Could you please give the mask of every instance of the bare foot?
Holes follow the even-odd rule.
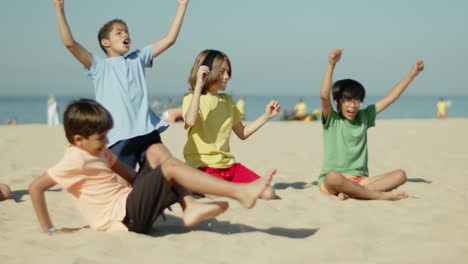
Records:
[[[335,196],[337,196],[339,200],[345,200],[349,198],[350,196],[344,193],[339,193]]]
[[[251,208],[255,205],[256,201],[264,192],[270,185],[273,175],[276,174],[276,169],[273,169],[270,173],[250,183],[244,184],[241,187],[241,192],[238,199],[237,199],[240,204],[246,208]]]
[[[204,221],[215,217],[226,211],[230,205],[226,202],[218,202],[202,203],[194,201],[187,205],[183,213],[183,220],[185,225],[191,227],[189,226],[194,226]]]
[[[404,192],[396,190],[392,191],[383,193],[383,200],[399,200],[403,199],[408,198],[408,194]]]

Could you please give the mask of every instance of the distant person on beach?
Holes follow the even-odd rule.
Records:
[[[0,202],[11,198],[11,189],[8,185],[4,184],[0,184]]]
[[[330,195],[337,195],[339,199],[355,198],[368,199],[395,200],[403,199],[409,196],[405,193],[394,189],[406,182],[406,172],[401,169],[370,177],[368,172],[367,129],[375,125],[376,115],[392,104],[403,92],[424,67],[423,62],[419,60],[415,63],[405,78],[389,91],[387,95],[374,104],[369,105],[365,109],[360,109],[365,96],[365,88],[355,80],[347,79],[337,81],[332,85],[332,76],[336,65],[342,55],[343,49],[334,49],[329,55],[327,69],[325,73],[320,94],[322,106],[322,121],[324,137],[324,154],[323,165],[318,182],[321,192]],[[337,111],[333,110],[330,95],[330,89],[332,89],[333,98]]]
[[[135,175],[134,171],[130,170],[113,155],[106,146],[108,142],[107,134],[113,125],[112,117],[106,109],[95,101],[83,99],[72,103],[67,107],[63,118],[65,134],[70,144],[60,161],[32,182],[29,189],[34,209],[42,230],[49,233],[70,233],[70,229],[59,229],[54,226],[48,212],[45,191],[59,183],[69,195],[90,227],[102,231],[131,231],[139,233],[150,233],[153,224],[166,208],[177,202],[181,205],[183,212],[183,221],[185,225],[192,226],[223,213],[228,207],[228,202],[218,202],[202,203],[188,195],[188,189],[198,192],[227,197],[238,201],[243,207],[252,208],[258,198],[270,184],[273,173],[248,185],[236,184],[220,180],[193,168],[174,158],[163,144],[153,144],[148,148],[145,162],[141,170]],[[123,179],[129,184],[122,184]]]
[[[440,97],[438,102],[437,103],[437,117],[440,119],[442,119],[446,117],[447,111],[447,104],[443,98],[441,97]]]
[[[160,100],[158,97],[154,97],[151,106],[151,110],[157,115],[160,117],[164,111],[164,105]]]
[[[188,139],[184,148],[184,156],[188,164],[221,179],[234,182],[243,183],[251,182],[260,178],[257,174],[237,162],[230,152],[230,138],[232,130],[240,139],[245,140],[254,133],[268,121],[275,117],[281,109],[279,102],[273,100],[267,104],[264,114],[245,126],[241,120],[241,114],[233,101],[232,97],[224,92],[232,75],[232,70],[230,61],[226,54],[216,50],[204,50],[197,56],[189,77],[190,93],[184,96],[182,109],[186,129],[188,129]],[[276,196],[273,187],[268,187],[262,195],[261,199],[274,199]]]
[[[294,107],[294,119],[298,120],[302,120],[306,117],[307,113],[307,106],[304,102],[302,98],[300,98],[299,97],[298,102]]]
[[[161,143],[160,135],[169,125],[162,120],[150,109],[144,68],[152,67],[154,58],[162,53],[174,44],[178,36],[189,0],[177,0],[178,8],[175,17],[166,34],[162,39],[140,50],[136,50],[126,55],[130,51],[131,40],[127,26],[123,20],[115,19],[108,22],[101,28],[98,35],[99,43],[108,58],[102,58],[91,53],[74,39],[65,16],[63,0],[53,0],[55,5],[57,20],[61,37],[64,44],[73,55],[85,68],[86,74],[92,78],[95,86],[96,100],[112,113],[115,121],[113,129],[109,131],[109,146],[111,150],[117,157],[131,168],[136,168],[136,164],[143,167],[145,151],[152,143]]]
[[[238,101],[237,100],[236,106],[238,109],[240,113],[242,122],[244,119],[245,121],[245,97],[243,96],[241,96]]]
[[[56,101],[54,96],[50,95],[47,101],[47,124],[50,126],[54,126],[59,125],[58,110],[58,105]]]

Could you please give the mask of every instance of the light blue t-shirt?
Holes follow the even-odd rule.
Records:
[[[95,90],[95,99],[101,104],[111,113],[114,122],[114,126],[108,133],[109,147],[121,140],[128,139],[150,133],[156,129],[161,133],[168,127],[167,123],[152,112],[149,106],[147,87],[145,77],[145,67],[152,68],[152,47],[151,45],[139,50],[137,50],[125,56],[102,58],[93,54],[93,61],[90,69],[85,68],[85,73],[93,79]]]

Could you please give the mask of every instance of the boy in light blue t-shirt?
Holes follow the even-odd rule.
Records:
[[[64,9],[64,0],[53,0],[55,7],[60,34],[64,44],[73,55],[85,68],[86,74],[92,78],[95,88],[96,101],[102,104],[112,115],[115,121],[114,128],[109,131],[109,148],[118,158],[131,168],[135,168],[137,163],[142,167],[146,149],[152,144],[161,143],[160,135],[169,125],[152,112],[149,106],[144,67],[152,67],[152,60],[174,44],[178,36],[189,0],[177,0],[178,8],[176,15],[166,35],[160,40],[140,50],[134,51],[127,55],[130,48],[131,41],[127,26],[123,20],[115,19],[105,24],[100,30],[98,36],[100,46],[108,57],[102,58],[90,53],[74,39],[66,19]]]
[[[318,182],[321,192],[330,195],[336,195],[343,200],[351,197],[365,199],[397,200],[406,198],[407,194],[400,191],[390,191],[407,182],[405,170],[399,169],[376,176],[370,177],[368,172],[367,129],[375,125],[376,115],[385,109],[395,101],[424,67],[423,62],[418,60],[405,78],[401,81],[384,97],[374,104],[369,106],[364,109],[360,109],[365,95],[365,88],[356,81],[349,79],[340,80],[334,83],[332,90],[334,103],[337,107],[337,112],[332,108],[330,93],[333,72],[336,64],[340,59],[344,49],[335,49],[329,55],[329,61],[323,81],[320,95],[322,106],[322,120],[324,135],[324,157],[323,165]]]

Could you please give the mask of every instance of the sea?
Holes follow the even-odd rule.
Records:
[[[42,96],[0,96],[0,125],[7,124],[8,120],[16,120],[17,124],[47,124],[47,107],[46,102],[49,95]],[[378,115],[378,119],[432,119],[436,118],[436,104],[440,96],[428,95],[402,95],[400,98],[384,111]],[[263,95],[245,95],[246,105],[246,121],[250,121],[255,119],[265,111],[265,107],[270,100],[279,100],[283,110],[291,110],[301,97],[307,105],[309,113],[315,110],[321,108],[319,96]],[[468,95],[451,95],[449,96],[444,96],[444,100],[448,103],[447,118],[468,118]],[[88,98],[93,99],[93,95],[75,95],[71,96],[55,96],[59,106],[60,123],[62,119],[63,112],[70,101],[82,98]],[[169,95],[158,96],[159,100],[168,108],[173,108],[180,107],[182,95],[175,94]],[[374,103],[383,97],[381,96],[366,96],[363,106]],[[234,100],[238,100],[240,96],[232,95]],[[273,120],[280,121],[279,115]],[[150,97],[151,102],[154,97]]]

